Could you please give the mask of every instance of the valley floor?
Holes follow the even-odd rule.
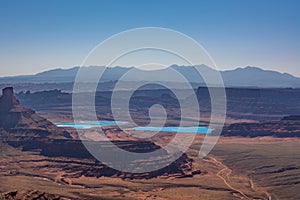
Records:
[[[78,168],[76,160],[60,158],[50,158],[39,155],[33,152],[22,152],[6,145],[1,145],[0,180],[0,192],[4,192],[16,190],[20,191],[27,190],[35,190],[44,191],[48,193],[57,194],[70,199],[179,199],[220,199],[224,200],[228,199],[300,199],[299,193],[300,185],[300,139],[280,139],[269,137],[248,138],[230,137],[221,137],[218,143],[211,154],[203,159],[197,158],[197,149],[201,141],[203,136],[199,136],[199,140],[194,143],[188,153],[194,160],[194,165],[200,168],[202,173],[190,178],[179,178],[175,176],[163,176],[151,179],[134,179],[136,180],[103,177],[97,178],[86,177],[74,178],[67,178],[66,174],[71,173],[64,170],[64,166],[69,165],[73,165]]]

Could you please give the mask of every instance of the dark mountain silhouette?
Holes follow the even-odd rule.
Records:
[[[122,81],[142,81],[150,79],[154,81],[159,80],[164,80],[167,76],[169,82],[178,82],[182,81],[175,77],[170,77],[171,70],[175,70],[179,72],[190,82],[204,84],[204,80],[195,68],[201,71],[201,73],[213,73],[217,71],[205,65],[193,66],[183,66],[173,65],[165,69],[147,71],[132,67],[119,67],[107,68],[96,66],[84,67],[82,71],[88,82],[93,77],[97,77],[99,70],[104,70],[103,75],[100,82],[116,81],[130,70],[130,73]],[[256,67],[247,66],[243,68],[239,68],[232,70],[220,71],[224,81],[225,86],[230,87],[265,87],[284,88],[289,87],[296,88],[300,88],[300,78],[286,73],[281,73],[276,71],[266,70]],[[74,82],[77,73],[80,67],[74,67],[69,69],[55,69],[43,72],[33,75],[6,77],[0,78],[0,84],[38,83],[59,83]]]
[[[229,86],[237,86],[235,85],[242,86],[265,87],[295,87],[299,88],[300,86],[300,78],[291,75],[287,73],[281,73],[274,71],[268,70],[264,70],[257,67],[253,67],[247,66],[249,67],[242,68],[238,68],[234,70],[222,71],[222,76],[225,83]]]

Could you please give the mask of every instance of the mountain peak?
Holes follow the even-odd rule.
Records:
[[[255,66],[247,66],[243,68],[240,69],[254,70],[263,71],[263,69]]]
[[[285,87],[300,88],[300,78],[291,75],[287,73],[283,73],[275,71],[262,69],[254,66],[244,66],[246,67],[241,67],[231,70],[220,71],[221,76],[222,75],[225,86],[230,87],[272,87],[281,88]],[[5,84],[37,83],[74,83],[79,67],[74,67],[69,69],[56,69],[43,72],[33,75],[26,76],[6,77],[0,78],[0,83]],[[165,77],[169,76],[168,70],[143,70],[133,67],[127,67],[118,66],[114,67],[108,67],[102,74],[101,82],[117,81],[127,72],[132,69],[135,69],[131,75],[126,77],[126,81],[139,81],[148,80],[150,76],[155,80],[165,80]],[[173,64],[168,68],[174,69],[183,75],[189,82],[201,84],[205,84],[203,78],[198,72],[205,73],[213,72],[217,70],[203,64],[194,66],[189,66]],[[104,66],[88,66],[83,68],[84,76],[86,80],[92,80],[92,77],[97,78],[97,70],[102,70]],[[174,82],[178,82],[178,80],[174,78]]]
[[[57,68],[53,69],[42,72],[40,72],[34,75],[38,76],[41,76],[47,74],[45,75],[54,74],[61,73],[65,72],[78,71],[79,67],[80,68],[79,66],[74,66],[76,67],[68,68],[69,69]]]

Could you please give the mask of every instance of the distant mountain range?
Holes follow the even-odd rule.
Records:
[[[197,72],[196,67],[203,73],[211,72],[215,72],[215,70],[205,65],[195,66],[183,66],[173,65],[165,69],[147,71],[132,67],[119,67],[107,68],[99,66],[84,67],[83,70],[87,80],[90,80],[90,78],[96,76],[98,70],[104,70],[104,73],[100,82],[114,81],[119,80],[122,75],[131,70],[131,74],[122,81],[143,81],[147,76],[147,79],[151,78],[153,81],[158,80],[163,80],[167,77],[169,82],[181,82],[175,77],[170,77],[170,69],[173,69],[179,72],[190,82],[204,84],[204,81],[200,74]],[[300,78],[284,73],[268,70],[264,70],[260,68],[247,66],[243,68],[238,68],[233,70],[219,71],[223,79],[225,86],[230,87],[257,87],[268,88],[272,87],[277,88],[284,88],[289,87],[296,88],[300,88]],[[57,83],[74,82],[77,73],[80,67],[74,67],[69,69],[55,69],[39,73],[34,75],[30,75],[7,77],[0,77],[0,84],[9,84],[32,83]]]

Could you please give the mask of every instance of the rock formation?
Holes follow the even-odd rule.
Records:
[[[267,121],[256,123],[238,123],[232,124],[227,127],[224,127],[222,135],[227,136],[237,136],[252,137],[265,136],[286,137],[300,137],[300,116],[298,115],[294,115],[290,116],[286,116],[281,119],[282,120],[272,121]]]
[[[283,117],[283,119],[281,120],[290,121],[300,121],[300,115],[290,115],[292,116],[287,116]]]
[[[16,99],[13,93],[13,88],[11,87],[7,87],[2,90],[2,94],[3,94],[0,98],[0,111],[1,113],[5,112],[9,112],[13,107],[17,107],[20,104]]]
[[[76,137],[71,137],[70,133],[64,129],[58,127],[46,119],[38,115],[32,109],[24,108],[16,98],[13,93],[13,87],[3,89],[3,94],[0,98],[0,139],[11,146],[20,148],[24,151],[39,151],[41,155],[52,158],[74,159],[81,163],[83,162],[79,160],[90,160],[88,161],[94,164],[91,165],[81,164],[75,167],[72,162],[67,165],[62,166],[61,170],[72,172],[71,175],[66,174],[65,177],[71,176],[74,177],[86,176],[99,177],[103,176],[129,178],[151,178],[167,174],[176,174],[181,177],[190,176],[194,174],[192,166],[192,160],[185,154],[184,154],[174,162],[165,168],[153,172],[140,174],[133,174],[120,172],[105,165],[95,160],[95,159],[87,150],[80,140],[76,139]],[[129,138],[123,140],[118,139],[112,139],[112,142],[120,148],[130,152],[141,153],[154,151],[162,147],[150,141],[136,141]],[[102,145],[108,148],[101,149],[101,153],[108,157],[113,157],[115,153],[106,141],[99,141],[92,145],[99,145],[100,142],[105,144]],[[162,160],[166,160],[168,156],[167,152],[164,153],[152,159],[155,161]]]
[[[67,200],[67,198],[63,198],[58,195],[45,193],[46,192],[42,192],[35,190],[31,190],[33,191],[15,191],[7,192],[0,194],[0,200],[38,200],[36,199],[43,200]]]
[[[2,95],[0,98],[0,127],[10,133],[10,137],[14,137],[17,138],[20,134],[24,137],[37,137],[44,138],[42,137],[53,138],[71,138],[69,133],[63,129],[56,126],[52,123],[46,119],[40,116],[34,111],[31,109],[21,106],[19,102],[14,95],[12,87],[7,87],[2,90]]]

